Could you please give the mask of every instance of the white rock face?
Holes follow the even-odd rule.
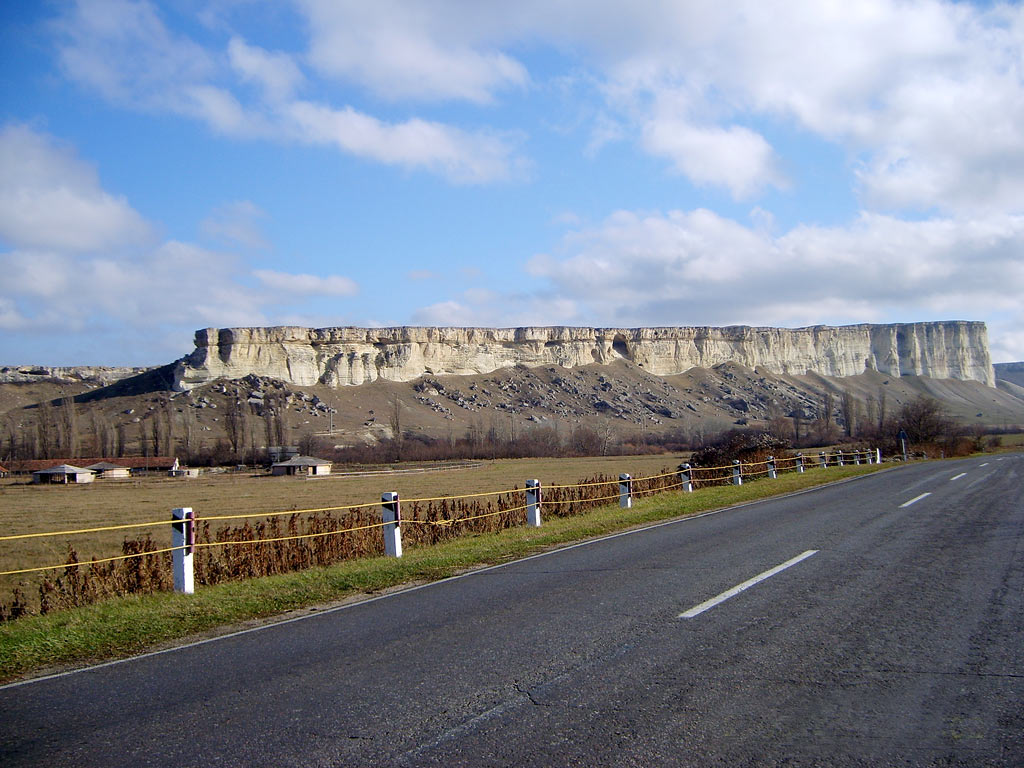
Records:
[[[946,321],[890,325],[816,326],[797,329],[734,327],[588,328],[566,327],[480,328],[421,327],[365,328],[348,327],[315,329],[292,327],[205,329],[196,332],[196,350],[177,365],[176,385],[181,391],[218,378],[240,378],[252,373],[303,386],[319,383],[335,387],[357,385],[374,380],[409,381],[424,375],[473,375],[517,365],[570,367],[626,359],[657,375],[679,374],[693,367],[709,367],[729,361],[779,374],[817,373],[829,376],[850,376],[871,368],[895,377],[906,374],[979,381],[994,387],[994,377],[984,322]]]
[[[0,366],[0,383],[25,383],[49,380],[70,383],[86,383],[105,386],[120,380],[146,372],[151,369],[144,367],[75,366],[69,367],[35,366]]]

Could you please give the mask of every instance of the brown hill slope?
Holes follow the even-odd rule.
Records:
[[[177,453],[186,442],[192,451],[234,439],[247,448],[300,443],[305,435],[321,435],[334,445],[372,444],[391,435],[396,424],[405,435],[449,439],[473,433],[502,440],[547,426],[564,438],[578,425],[586,425],[609,440],[670,433],[689,439],[712,435],[736,425],[766,426],[772,422],[807,431],[831,403],[833,421],[844,429],[849,410],[854,426],[877,422],[880,410],[890,413],[922,393],[937,398],[960,423],[1001,427],[1024,423],[1024,397],[976,382],[908,376],[897,378],[873,371],[844,378],[775,375],[730,363],[660,378],[625,360],[610,364],[577,367],[510,368],[475,376],[429,376],[403,383],[378,381],[354,387],[297,386],[254,375],[238,380],[219,380],[180,394],[170,390],[170,365],[99,387],[58,381],[0,385],[0,456],[10,456],[13,447],[38,441],[40,421],[61,422],[60,396],[75,396],[74,420],[79,450],[94,455],[120,450]],[[843,408],[843,392],[851,396]]]

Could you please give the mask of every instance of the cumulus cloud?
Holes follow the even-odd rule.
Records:
[[[354,81],[389,99],[436,100],[451,99],[485,103],[491,101],[496,91],[526,85],[529,80],[525,66],[480,38],[479,11],[467,4],[425,6],[387,0],[371,3],[328,0],[304,0],[300,3],[309,15],[311,34],[310,60],[322,73]],[[504,10],[492,5],[484,13],[501,16]]]
[[[350,296],[358,293],[358,284],[349,278],[335,275],[321,277],[308,274],[296,274],[267,270],[254,270],[253,275],[261,284],[275,295],[285,294],[290,297],[299,296]]]
[[[303,140],[334,145],[347,152],[391,165],[433,170],[459,183],[479,183],[507,177],[511,172],[511,148],[508,141],[499,136],[467,132],[436,122],[414,119],[399,123],[387,123],[350,108],[334,109],[321,104],[297,101],[289,105],[286,113],[291,123],[296,126],[295,136]]]
[[[110,194],[102,190],[95,170],[80,159],[72,149],[26,126],[14,124],[0,128],[0,224],[0,238],[16,247],[27,248],[53,248],[72,251],[84,251],[117,247],[144,240],[150,235],[149,227],[123,197]]]
[[[229,43],[228,50],[231,65],[244,79],[258,84],[272,100],[282,100],[290,96],[304,80],[302,73],[291,57],[283,53],[266,51],[261,48],[249,45],[239,37],[233,37]]]
[[[436,173],[456,183],[485,183],[514,177],[523,163],[515,157],[516,140],[495,131],[471,131],[427,119],[383,120],[351,106],[300,100],[294,94],[306,79],[294,55],[278,51],[268,51],[233,35],[223,51],[208,49],[185,36],[169,31],[160,11],[144,0],[80,0],[54,24],[61,66],[66,76],[118,104],[143,110],[169,112],[201,120],[216,132],[233,137],[326,145],[374,162]],[[480,60],[468,54],[463,66],[475,72],[490,65],[515,75],[513,63],[502,56]],[[440,61],[438,79],[451,70]],[[438,57],[459,56],[448,51],[437,51]],[[239,86],[256,85],[255,95]]]
[[[352,280],[337,275],[324,277],[259,270],[251,273],[238,254],[174,240],[158,243],[151,235],[152,228],[122,199],[102,189],[93,170],[79,159],[74,150],[22,125],[0,128],[0,164],[10,173],[0,176],[0,237],[11,245],[0,253],[0,329],[47,336],[47,357],[77,364],[107,359],[111,349],[136,348],[134,362],[163,362],[186,351],[188,338],[196,327],[264,325],[280,316],[295,314],[291,306],[307,296],[352,296],[358,289]],[[263,244],[262,236],[250,226],[263,212],[249,201],[239,201],[220,208],[204,225],[207,233],[254,245]],[[153,345],[156,337],[167,340],[168,348]],[[104,357],[78,358],[86,350]],[[245,283],[250,275],[259,284],[255,289]]]
[[[62,70],[68,78],[93,88],[112,101],[153,109],[181,111],[184,107],[181,98],[181,85],[202,83],[214,73],[216,66],[214,59],[202,46],[169,30],[151,2],[127,0],[77,0],[53,24],[58,40],[58,57]]]
[[[1024,265],[1018,256],[1024,246],[1024,216],[998,214],[985,219],[938,218],[925,221],[905,221],[886,215],[865,213],[849,227],[798,227],[776,237],[705,210],[658,213],[617,212],[599,225],[566,234],[557,255],[538,255],[527,265],[530,273],[551,283],[553,296],[574,302],[589,325],[797,325],[872,321],[980,318],[995,312],[1016,312],[1024,285]],[[993,338],[1001,341],[1002,325],[993,329]]]
[[[200,223],[200,231],[207,237],[256,249],[268,249],[270,245],[260,227],[260,221],[266,218],[266,212],[250,201],[240,200],[221,206]]]

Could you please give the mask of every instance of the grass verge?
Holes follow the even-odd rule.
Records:
[[[671,492],[636,501],[631,511],[608,506],[577,517],[545,517],[542,528],[515,528],[496,533],[471,535],[434,546],[407,549],[401,559],[379,557],[348,561],[328,567],[270,577],[197,588],[195,595],[164,593],[115,599],[71,610],[20,619],[0,625],[0,681],[8,682],[21,676],[128,656],[183,638],[298,609],[321,605],[410,583],[440,580],[470,568],[506,562],[557,546],[639,526],[797,491],[880,470],[880,465],[861,465],[782,474],[777,480],[761,480],[738,487],[728,486],[705,488],[690,494]]]

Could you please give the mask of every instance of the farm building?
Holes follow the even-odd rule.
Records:
[[[130,477],[130,468],[125,466],[103,461],[89,465],[85,468],[96,473],[101,479],[125,479]]]
[[[297,456],[288,460],[272,464],[272,475],[291,475],[324,476],[329,475],[332,465],[330,461],[308,456]]]
[[[134,473],[166,470],[172,467],[175,457],[152,456],[148,457],[132,456],[122,457],[56,457],[48,459],[18,460],[10,462],[8,466],[12,473],[19,474],[27,474],[43,469],[47,469],[59,463],[88,467],[95,463],[104,462],[110,462],[128,468]]]
[[[63,484],[78,483],[90,483],[94,481],[96,473],[91,470],[66,464],[62,464],[57,466],[33,472],[33,482],[38,484],[53,483]]]
[[[168,471],[168,477],[177,477],[194,478],[199,476],[199,469],[186,467],[181,466],[179,461],[176,457],[173,464]]]

